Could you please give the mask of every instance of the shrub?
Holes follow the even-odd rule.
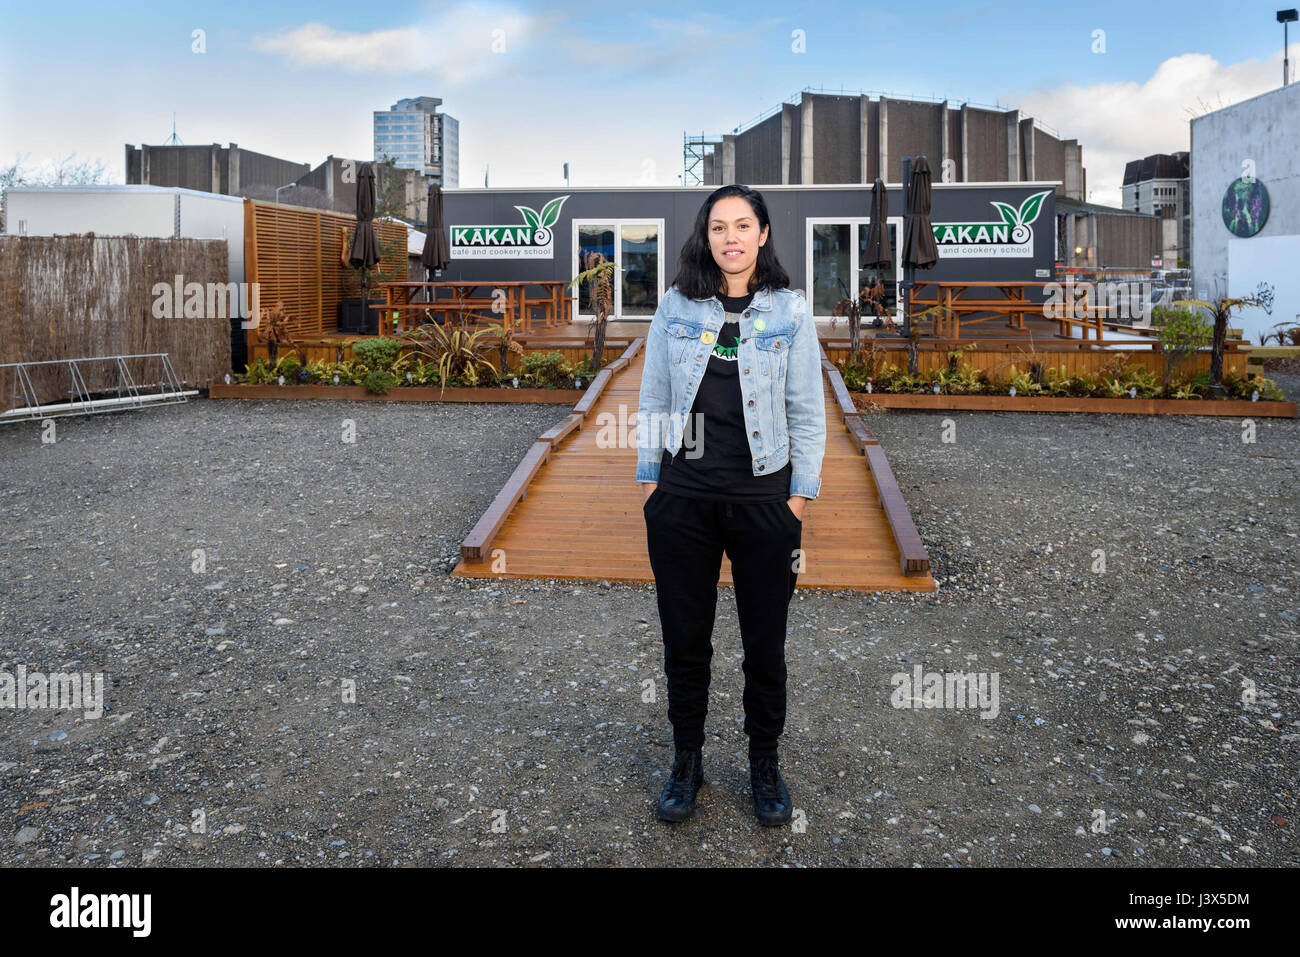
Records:
[[[1008,370],[1008,377],[1005,383],[1006,388],[1015,387],[1017,395],[1028,395],[1041,394],[1043,390],[1041,384],[1035,380],[1030,371],[1021,372],[1013,363]]]
[[[311,384],[326,383],[332,383],[332,370],[333,364],[319,359],[309,359],[304,369],[303,381]]]
[[[371,339],[364,339],[353,341],[352,352],[354,357],[361,360],[372,369],[390,370],[400,355],[403,343],[397,339],[386,337],[379,337]]]
[[[437,384],[441,381],[439,372],[436,364],[416,361],[412,370],[412,382],[417,385],[428,385]]]
[[[1224,374],[1223,383],[1231,398],[1249,400],[1253,392],[1259,390],[1259,401],[1285,401],[1285,395],[1278,385],[1272,380],[1260,375],[1244,376],[1229,372]]]
[[[334,374],[339,375],[340,385],[362,385],[366,377],[372,370],[361,360],[354,358],[344,362],[334,363],[330,370],[329,379],[332,384]]]
[[[258,358],[246,366],[246,372],[236,378],[240,383],[254,385],[268,384],[277,381],[278,375],[273,373],[266,360]]]
[[[1162,313],[1158,337],[1160,348],[1165,360],[1163,384],[1167,392],[1172,373],[1211,341],[1213,328],[1201,318],[1199,313],[1191,309],[1170,307],[1165,308],[1157,307]]]
[[[287,384],[296,384],[303,367],[301,360],[295,355],[291,354],[280,358],[275,367],[274,376],[284,376]]]
[[[381,369],[375,369],[366,374],[362,382],[367,393],[376,394],[385,394],[393,387],[397,385],[398,379],[388,371]]]
[[[525,355],[523,361],[523,373],[521,377],[542,387],[557,388],[570,388],[575,367],[566,361],[559,350],[546,353],[534,352]]]

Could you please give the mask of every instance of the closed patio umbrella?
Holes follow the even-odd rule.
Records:
[[[888,197],[886,188],[882,179],[878,177],[874,181],[871,198],[866,246],[860,268],[865,270],[882,271],[887,272],[893,269],[893,251],[889,236],[888,223]],[[873,317],[876,324],[880,321],[878,317]],[[856,330],[853,330],[855,343],[856,346]]]
[[[428,201],[426,221],[426,234],[421,256],[421,263],[427,272],[431,273],[436,270],[446,269],[449,264],[449,244],[444,228],[442,189],[436,184],[431,184],[428,191]]]
[[[356,201],[356,228],[349,256],[349,264],[362,270],[362,316],[368,318],[366,311],[368,307],[366,292],[368,270],[378,263],[381,258],[373,222],[375,211],[375,174],[371,163],[363,163],[358,170]]]
[[[874,182],[871,196],[870,217],[864,257],[861,267],[867,269],[880,269],[887,270],[893,267],[893,254],[887,226],[888,212],[888,198],[885,185],[881,178],[877,177]]]
[[[425,270],[427,281],[432,281],[435,270],[447,269],[449,263],[449,243],[443,227],[444,218],[441,187],[435,183],[429,186],[428,195],[425,238],[420,259],[421,264]],[[428,302],[433,300],[433,288],[425,289],[425,297]]]
[[[910,332],[910,295],[914,279],[914,269],[931,269],[940,261],[930,219],[931,199],[931,173],[926,156],[917,156],[914,161],[909,156],[903,159],[904,181],[907,191],[905,235],[902,259],[905,272],[904,287],[904,336]]]

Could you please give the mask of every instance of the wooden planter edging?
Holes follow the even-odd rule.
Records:
[[[481,563],[490,557],[492,543],[516,505],[526,497],[528,487],[541,468],[549,461],[551,454],[567,436],[581,429],[590,410],[596,400],[612,380],[615,373],[625,368],[644,343],[644,338],[637,338],[629,345],[620,358],[599,372],[585,391],[569,393],[579,397],[571,413],[555,425],[540,434],[502,488],[463,541],[460,548],[462,559],[467,562]],[[528,390],[543,392],[551,390]]]
[[[433,402],[514,403],[540,403],[569,404],[584,395],[584,391],[571,389],[459,387],[448,387],[445,392],[436,386],[395,386],[386,394],[378,395],[369,393],[361,386],[305,385],[248,385],[219,383],[209,387],[209,399],[325,399]]]
[[[905,393],[853,393],[859,408],[869,403],[883,408],[906,409],[1035,412],[1058,412],[1140,414],[1179,414],[1235,417],[1297,417],[1297,403],[1286,401],[1124,398],[1033,396],[919,394]]]
[[[899,551],[900,569],[904,576],[922,576],[930,574],[930,560],[885,455],[876,438],[862,420],[852,394],[847,390],[839,370],[821,347],[822,367],[829,380],[840,416],[872,476],[878,492],[878,500],[890,527]]]

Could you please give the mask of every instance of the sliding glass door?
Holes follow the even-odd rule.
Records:
[[[879,279],[885,287],[884,305],[898,323],[902,321],[898,286],[902,278],[902,270],[898,260],[899,238],[902,233],[902,216],[890,217],[887,222],[894,259],[893,268],[886,270],[863,269],[870,221],[869,217],[827,217],[807,220],[806,272],[810,279],[809,302],[815,318],[827,321],[840,300],[856,298],[864,288]]]
[[[610,320],[649,321],[657,309],[664,282],[662,247],[663,219],[633,219],[587,220],[573,219],[575,255],[571,274],[575,276],[584,270],[583,255],[596,250],[616,264],[612,282],[614,299]],[[577,291],[576,320],[595,320],[591,284],[583,284]]]

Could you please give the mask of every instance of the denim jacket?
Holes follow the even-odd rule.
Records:
[[[739,320],[738,369],[744,416],[755,476],[773,472],[792,462],[789,495],[815,499],[819,493],[826,434],[822,367],[816,330],[804,296],[789,289],[758,290]],[[648,330],[637,417],[637,482],[658,482],[663,448],[675,456],[682,446],[687,422],[713,346],[725,320],[725,308],[716,297],[700,300],[688,298],[673,285],[661,299]]]

